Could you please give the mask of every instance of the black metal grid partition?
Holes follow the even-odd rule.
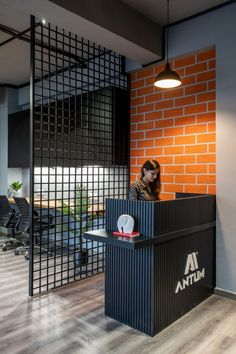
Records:
[[[105,198],[125,198],[127,193],[128,179],[129,96],[129,79],[124,73],[124,62],[121,56],[88,40],[51,25],[36,24],[33,16],[31,22],[31,125],[32,145],[31,168],[31,203],[32,219],[30,257],[30,295],[38,294],[74,281],[98,274],[104,271],[104,247],[101,243],[87,241],[83,237],[84,230],[104,228],[104,214]],[[40,219],[36,226],[34,215],[35,208]]]

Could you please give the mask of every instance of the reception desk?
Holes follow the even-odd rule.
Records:
[[[106,205],[106,225],[104,230],[89,231],[84,234],[85,238],[105,243],[106,247],[105,288],[105,314],[117,320],[149,335],[153,336],[190,310],[212,294],[215,284],[215,195],[177,194],[175,200],[156,202],[149,202],[113,199],[108,199]],[[115,236],[111,233],[117,230],[117,219],[122,214],[129,214],[135,219],[135,231],[140,231],[140,236],[133,238]]]

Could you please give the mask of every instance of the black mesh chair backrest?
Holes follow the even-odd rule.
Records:
[[[30,206],[26,198],[22,197],[14,197],[15,202],[17,207],[19,211],[20,216],[20,220],[17,227],[19,231],[29,232],[30,222]]]
[[[11,207],[7,197],[4,195],[0,195],[0,226],[4,226],[5,227],[9,220],[9,219],[13,212],[13,209]]]

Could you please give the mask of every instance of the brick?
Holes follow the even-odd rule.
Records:
[[[131,157],[135,157],[144,156],[144,149],[133,149],[129,151],[131,152],[130,153]]]
[[[130,131],[132,132],[136,132],[137,130],[137,124],[131,124],[130,127]]]
[[[198,84],[191,86],[185,88],[185,94],[187,95],[195,93],[197,93],[201,92],[206,91],[207,87],[207,84],[205,83],[201,83],[203,84]]]
[[[196,125],[186,126],[185,129],[185,134],[190,134],[203,133],[207,131],[207,124],[194,124]]]
[[[195,183],[196,179],[195,175],[176,175],[175,178],[175,183]]]
[[[211,173],[216,173],[216,165],[214,164],[209,164],[208,167],[208,172]]]
[[[145,134],[145,138],[154,138],[154,139],[162,136],[162,130],[149,130],[151,131],[146,131]]]
[[[199,145],[191,145],[185,146],[185,153],[188,154],[192,154],[196,153],[194,154],[201,153],[207,153],[207,144],[201,144]]]
[[[196,80],[196,75],[193,75],[189,76],[181,78],[182,84],[184,86],[195,84]]]
[[[137,178],[136,179],[136,175],[130,175],[130,183],[134,183],[135,182]]]
[[[148,140],[145,140],[137,141],[137,146],[138,148],[153,147],[154,145],[154,140],[152,139]]]
[[[151,85],[153,88],[153,92],[157,91],[156,90],[156,87],[154,85],[154,77],[150,77],[146,79],[145,78],[145,82],[146,86],[147,86]]]
[[[135,98],[131,99],[131,106],[134,106],[144,104],[144,97],[138,97],[140,98]]]
[[[130,143],[130,147],[131,149],[135,149],[137,146],[136,145],[136,141],[131,141]]]
[[[164,63],[162,64],[158,64],[154,69],[154,74],[157,75],[162,71],[165,69],[165,64]]]
[[[168,90],[168,91],[164,93],[164,99],[174,98],[178,97],[183,96],[184,92],[183,88],[175,88],[177,89]]]
[[[141,70],[137,72],[137,79],[146,78],[149,76],[152,76],[153,74],[153,67],[148,67],[150,68],[144,68]]]
[[[176,99],[175,101],[175,105],[176,107],[179,106],[183,106],[191,104],[194,104],[196,100],[195,96],[187,96],[189,97],[185,97],[180,99]]]
[[[161,100],[162,98],[162,94],[160,93],[155,93],[151,95],[147,95],[145,98],[145,103],[155,102]]]
[[[173,67],[176,69],[181,67],[185,67],[185,66],[194,64],[195,62],[195,55],[193,55],[191,56],[186,58],[180,59],[175,60],[174,63]]]
[[[215,121],[216,117],[215,112],[207,112],[209,113],[198,114],[197,117],[197,123],[209,122],[210,121]]]
[[[144,164],[147,159],[147,157],[143,156],[138,158],[137,159],[137,165],[140,166],[140,169],[141,169],[141,166]]]
[[[174,181],[174,176],[172,175],[163,175],[162,173],[161,178],[161,182],[164,183],[173,183]]]
[[[130,92],[130,96],[131,98],[135,98],[137,95],[137,90],[131,90]]]
[[[175,128],[165,128],[164,131],[164,136],[171,136],[182,135],[183,133],[183,127],[179,127]]]
[[[216,161],[216,155],[214,154],[205,154],[201,155],[198,155],[197,158],[197,163],[215,163]]]
[[[139,89],[136,90],[137,94],[137,96],[142,96],[153,93],[153,86],[149,86]]]
[[[161,193],[160,195],[160,199],[163,200],[174,200],[175,198],[175,193]]]
[[[213,81],[209,81],[208,84],[208,90],[215,90],[216,88],[216,82],[214,79]]]
[[[139,114],[141,115],[131,115],[130,122],[132,123],[143,122],[144,120],[144,114]]]
[[[188,173],[193,173],[198,174],[203,173],[207,173],[207,165],[205,164],[198,164],[196,165],[186,165],[185,168],[185,172]]]
[[[188,164],[195,163],[195,155],[184,155],[182,156],[175,156],[175,163],[178,164]]]
[[[211,70],[213,71],[207,71],[203,73],[198,74],[197,77],[197,82],[201,82],[215,79],[216,76],[215,71],[216,70]]]
[[[207,193],[210,194],[216,195],[216,186],[212,185],[213,186],[208,185],[208,189]]]
[[[197,60],[198,62],[200,61],[204,61],[210,59],[214,59],[215,57],[215,49],[212,49],[208,51],[204,51],[203,53],[199,53],[197,56]]]
[[[197,183],[200,184],[216,184],[216,176],[214,175],[200,175],[202,176],[197,176]]]
[[[199,113],[206,112],[207,108],[206,104],[204,103],[200,104],[197,104],[185,107],[184,108],[184,113],[187,114],[195,114]],[[138,108],[139,110],[139,107]]]
[[[207,192],[207,187],[203,185],[185,185],[184,192],[189,193],[197,193],[206,194]]]
[[[135,89],[144,87],[145,83],[143,79],[142,80],[132,81],[131,82],[131,89]]]
[[[215,132],[216,130],[216,123],[215,122],[213,123],[208,123],[208,132]]]
[[[215,111],[216,109],[216,103],[214,102],[209,102],[208,105],[208,111]]]
[[[145,120],[154,120],[162,118],[162,111],[153,111],[155,112],[146,113],[145,116]]]
[[[135,158],[130,158],[129,161],[131,166],[133,166],[137,164],[137,159]]]
[[[176,174],[180,173],[183,174],[184,172],[184,166],[179,166],[173,165],[175,166],[165,166],[164,169],[165,174],[169,173],[172,174]]]
[[[216,144],[209,144],[208,147],[208,151],[209,153],[213,153],[216,152]]]
[[[144,132],[132,132],[130,135],[130,139],[133,140],[137,140],[144,139]]]
[[[208,70],[207,69],[207,63],[205,62],[201,63],[200,63],[193,65],[190,66],[185,68],[185,74],[188,75],[198,73],[204,71]]]
[[[160,157],[158,157],[158,162],[162,165],[166,165],[173,164],[173,157],[171,156],[166,157],[162,156]]]
[[[150,121],[150,122],[141,123],[137,124],[138,131],[139,130],[146,130],[153,129],[154,127],[154,122]]]
[[[206,142],[204,143],[215,142],[216,140],[216,134],[214,133],[208,133],[210,134],[206,134],[198,135],[197,138],[197,143],[202,143]]]
[[[158,147],[150,149],[145,149],[145,155],[148,156],[153,157],[162,155],[163,150],[161,149],[163,148],[156,148]]]
[[[130,166],[130,173],[132,174],[136,174],[140,173],[140,167],[138,166]]]
[[[216,67],[216,61],[214,58],[212,61],[211,59],[208,63],[208,69],[215,69]]]
[[[214,91],[210,92],[204,93],[198,95],[197,98],[197,102],[202,102],[214,100],[216,99],[216,95]]]
[[[168,146],[173,145],[173,138],[160,138],[155,140],[155,145],[158,146]]]
[[[163,120],[159,120],[155,122],[155,128],[158,128],[169,127],[173,126],[173,119],[161,119]]]
[[[176,146],[174,147],[165,147],[164,150],[164,155],[170,155],[183,154],[184,152],[184,147],[182,146]]]
[[[164,191],[167,192],[183,192],[184,190],[184,189],[183,185],[171,184],[165,184],[164,187]]]
[[[181,116],[183,115],[183,108],[177,108],[173,109],[169,109],[164,111],[164,117],[167,118]]]
[[[195,115],[191,116],[190,116],[179,118],[175,118],[175,125],[186,125],[195,123]]]
[[[164,109],[167,108],[172,108],[174,105],[174,101],[172,100],[164,100],[166,101],[161,101],[156,103],[155,105],[155,109],[158,110]]]
[[[135,115],[137,112],[137,111],[136,107],[131,107],[130,109],[130,113],[131,115]]]
[[[154,105],[152,104],[145,104],[147,105],[139,106],[137,108],[137,113],[144,113],[150,111],[152,111],[154,109]]]
[[[187,136],[175,137],[175,144],[177,145],[190,144],[194,144],[195,142],[195,137],[194,135],[192,136]]]

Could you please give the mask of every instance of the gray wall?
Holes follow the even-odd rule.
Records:
[[[236,4],[234,3],[218,10],[187,22],[171,27],[170,34],[169,51],[170,57],[175,57],[215,45],[216,49],[216,72],[217,82],[216,97],[217,107],[216,117],[217,163],[217,253],[217,277],[216,279],[217,287],[229,291],[236,292],[236,194],[235,186],[236,182],[236,165],[235,161],[236,141],[236,45],[235,41],[236,35]]]

